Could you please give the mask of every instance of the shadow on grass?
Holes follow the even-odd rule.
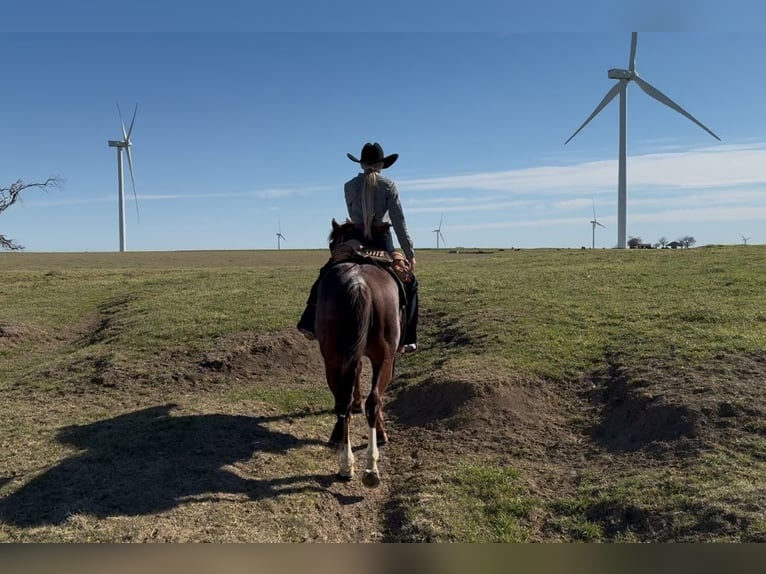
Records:
[[[71,514],[81,513],[101,517],[120,515],[146,515],[168,510],[191,500],[210,499],[222,494],[243,494],[253,499],[272,498],[288,494],[311,491],[324,491],[333,479],[325,475],[286,476],[272,479],[243,478],[223,467],[264,453],[283,454],[301,446],[326,443],[316,440],[301,440],[292,435],[268,429],[264,423],[314,414],[261,417],[220,415],[170,416],[173,405],[163,405],[133,412],[87,425],[62,428],[56,437],[60,442],[82,448],[85,452],[66,459],[0,501],[0,519],[8,524],[25,527],[64,523]]]

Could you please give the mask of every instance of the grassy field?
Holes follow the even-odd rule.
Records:
[[[682,250],[570,250],[418,251],[418,278],[421,285],[421,352],[401,358],[385,404],[391,443],[381,450],[383,485],[376,491],[334,481],[335,457],[323,447],[332,427],[331,402],[316,344],[303,340],[293,328],[317,271],[326,259],[325,251],[201,252],[106,254],[0,253],[0,447],[0,541],[761,541],[766,539],[766,397],[766,246],[710,247]],[[365,428],[355,421],[355,448],[364,449]]]

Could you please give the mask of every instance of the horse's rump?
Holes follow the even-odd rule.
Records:
[[[327,270],[318,287],[317,318],[317,334],[323,354],[332,353],[342,358],[345,364],[372,353],[378,354],[384,344],[397,348],[401,328],[399,308],[399,286],[389,271],[373,264],[346,261],[335,264]]]

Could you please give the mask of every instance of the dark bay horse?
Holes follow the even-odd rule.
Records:
[[[399,301],[399,286],[387,270],[373,263],[338,255],[338,248],[354,237],[354,226],[349,222],[338,224],[333,218],[330,239],[330,247],[334,258],[342,258],[325,270],[319,283],[316,316],[316,334],[324,361],[328,385],[334,396],[337,420],[329,444],[339,450],[339,477],[348,481],[354,476],[354,457],[350,442],[349,427],[352,410],[361,410],[360,382],[363,357],[369,358],[372,368],[371,390],[364,404],[369,433],[363,482],[368,487],[378,487],[380,479],[377,463],[379,456],[378,445],[388,441],[383,419],[381,398],[393,377],[403,318]]]

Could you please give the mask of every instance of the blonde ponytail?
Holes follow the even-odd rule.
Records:
[[[374,215],[374,197],[378,182],[378,175],[383,166],[382,161],[374,164],[363,164],[364,178],[362,188],[362,214],[364,229],[364,237],[371,240],[372,227],[372,223]]]

